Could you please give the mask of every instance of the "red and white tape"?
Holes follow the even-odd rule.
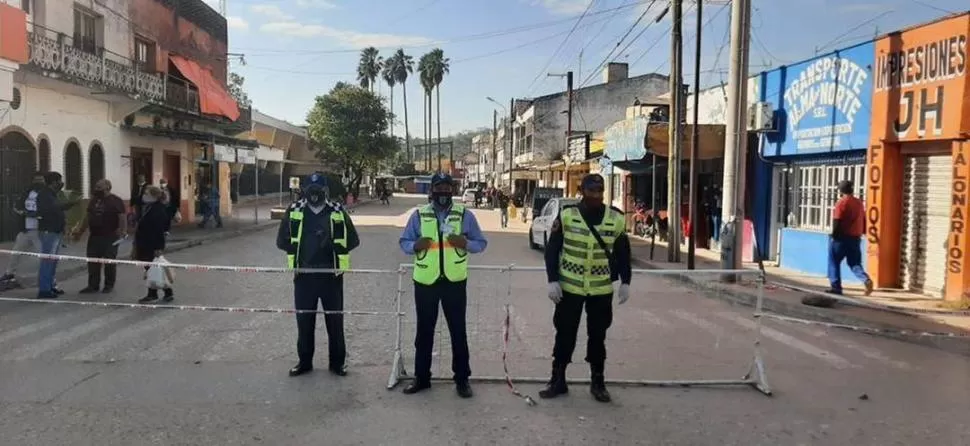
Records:
[[[812,325],[849,330],[862,333],[888,335],[892,335],[914,337],[932,337],[962,339],[970,339],[970,334],[943,332],[936,332],[915,330],[895,329],[888,329],[858,326],[803,319],[772,313],[761,313],[760,316],[778,320],[806,325]]]
[[[503,349],[502,358],[505,380],[510,392],[514,395],[523,399],[529,406],[534,406],[538,403],[530,396],[522,393],[516,388],[512,380],[508,365],[508,354],[511,325],[511,312],[510,305],[506,303],[505,307],[506,313],[503,325]]]
[[[392,269],[358,269],[344,270],[317,268],[294,268],[259,266],[242,266],[168,263],[158,265],[167,268],[190,271],[214,271],[256,273],[299,273],[303,274],[322,273],[369,274],[395,274],[403,272],[404,268]],[[46,260],[54,260],[77,261],[92,263],[126,265],[143,267],[157,265],[153,262],[118,259],[110,259],[54,254],[48,254],[0,249],[0,254],[35,257]]]
[[[374,316],[391,316],[402,317],[407,314],[403,312],[379,311],[363,311],[351,310],[337,311],[315,310],[301,310],[281,308],[237,307],[193,305],[151,304],[146,304],[115,302],[80,301],[72,300],[23,298],[0,297],[0,302],[18,302],[39,303],[102,307],[113,307],[143,309],[161,309],[195,311],[223,312],[240,313],[302,314],[306,313],[325,314],[361,315]]]

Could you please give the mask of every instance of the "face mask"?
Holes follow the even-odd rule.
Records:
[[[160,182],[160,187],[164,188],[167,187],[167,183],[163,182],[161,184]]]
[[[155,197],[151,195],[146,194],[142,196],[142,201],[145,203],[154,203],[157,201]]]
[[[105,191],[101,190],[94,190],[92,193],[94,197],[100,198],[104,197],[106,195]]]
[[[452,196],[450,192],[432,192],[432,199],[434,203],[442,207],[446,207],[450,205],[452,201]]]
[[[307,198],[310,203],[315,205],[319,204],[323,202],[325,198],[325,196],[322,192],[318,191],[312,191],[308,193]]]

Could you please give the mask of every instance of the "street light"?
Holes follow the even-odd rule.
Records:
[[[512,126],[512,118],[507,108],[502,104],[491,97],[486,97],[487,100],[495,104],[502,109],[505,115],[509,116],[508,129],[508,133],[507,137],[509,141],[509,148],[508,152],[509,164],[509,179],[510,193],[512,188],[512,179],[513,159],[512,154],[513,150],[512,139],[513,135]]]

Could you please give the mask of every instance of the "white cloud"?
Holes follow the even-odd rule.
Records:
[[[335,3],[327,0],[297,0],[297,6],[304,8],[334,9],[338,7]]]
[[[242,18],[233,16],[227,16],[227,23],[230,29],[241,31],[247,31],[249,28],[249,23]]]
[[[251,6],[250,7],[250,11],[254,14],[262,16],[270,20],[281,21],[286,21],[294,19],[291,15],[284,13],[277,5],[263,4],[256,4]]]
[[[540,5],[555,14],[568,15],[575,15],[582,14],[592,0],[536,0],[536,3]]]
[[[259,30],[264,33],[306,38],[311,37],[322,37],[336,40],[345,47],[358,48],[371,46],[380,47],[403,46],[416,46],[428,44],[433,40],[423,37],[388,34],[364,33],[336,29],[328,26],[311,24],[303,24],[291,21],[282,21],[263,24]]]

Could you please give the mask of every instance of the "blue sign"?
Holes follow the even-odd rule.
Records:
[[[874,43],[868,42],[859,45],[820,56],[807,61],[762,73],[762,100],[772,103],[779,112],[776,127],[777,133],[768,133],[763,156],[807,154],[863,149],[868,148],[871,118],[871,103],[873,83]]]
[[[642,159],[646,156],[645,139],[648,127],[648,120],[646,116],[636,116],[632,118],[617,122],[611,125],[606,129],[604,138],[605,146],[604,155],[613,161],[637,161]]]

